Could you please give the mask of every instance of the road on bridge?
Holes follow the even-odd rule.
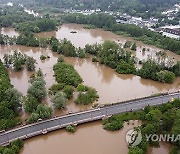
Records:
[[[117,114],[126,112],[130,111],[134,111],[142,109],[147,105],[154,106],[160,105],[172,100],[172,98],[180,98],[180,92],[175,92],[177,93],[173,93],[149,98],[144,98],[136,100],[129,101],[124,103],[118,103],[113,105],[101,107],[101,108],[89,110],[87,111],[75,113],[63,116],[50,119],[49,120],[41,121],[37,123],[24,126],[7,131],[1,133],[0,136],[0,145],[6,145],[10,142],[14,140],[19,138],[24,139],[28,139],[28,138],[42,134],[62,128],[63,128],[70,124],[75,124],[73,123],[79,124],[88,122],[102,119],[102,118]]]

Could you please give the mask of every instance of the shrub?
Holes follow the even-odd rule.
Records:
[[[64,62],[65,60],[64,61],[64,56],[60,55],[59,54],[58,61],[59,62]]]
[[[93,103],[98,97],[97,93],[95,89],[91,88],[88,87],[88,90],[84,92],[80,92],[76,100],[75,101],[76,104],[80,104],[87,105],[90,103]]]
[[[66,100],[67,102],[66,95],[64,93],[60,92],[59,92],[55,94],[56,95],[52,97],[52,101],[55,108],[60,109],[64,109],[66,106]]]
[[[57,82],[65,85],[70,85],[76,87],[78,86],[76,85],[79,85],[82,81],[81,77],[79,75],[72,65],[63,63],[56,63],[58,64],[54,65],[53,69],[54,69],[56,80]]]
[[[36,110],[32,113],[30,119],[29,117],[28,122],[30,122],[30,123],[38,121],[38,119],[46,119],[51,117],[52,115],[52,109],[46,105],[39,104],[41,105],[38,105]]]
[[[50,94],[54,94],[58,92],[59,91],[63,90],[64,86],[64,84],[58,83],[57,84],[53,84],[49,89],[50,93],[49,91]]]
[[[73,133],[76,131],[76,126],[72,125],[68,125],[67,127],[66,125],[66,131]]]
[[[64,87],[63,91],[66,95],[67,99],[69,99],[73,97],[73,94],[74,90],[73,86],[70,86],[68,85]]]
[[[40,56],[40,60],[45,60],[47,57],[48,56],[42,55]]]
[[[123,61],[119,61],[121,62],[117,65],[116,72],[120,74],[134,74],[136,71],[135,65],[132,63],[128,63],[122,60]]]
[[[88,90],[88,87],[82,84],[79,84],[77,88],[76,88],[78,92],[84,92]]]
[[[130,48],[132,44],[132,42],[131,41],[127,41],[124,45],[124,48]]]
[[[172,72],[164,70],[165,71],[161,71],[157,73],[158,79],[160,82],[167,83],[173,83],[173,82],[175,79],[175,74]]]

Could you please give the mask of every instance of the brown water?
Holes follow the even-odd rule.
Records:
[[[105,104],[115,102],[147,96],[157,93],[161,92],[170,91],[175,91],[179,90],[180,84],[180,79],[176,79],[176,81],[172,84],[165,84],[157,82],[150,80],[141,79],[140,77],[132,75],[124,75],[118,74],[110,68],[100,64],[96,63],[92,63],[90,57],[89,59],[69,58],[65,58],[66,62],[71,64],[75,66],[75,68],[83,79],[85,84],[89,86],[93,87],[97,90],[100,97],[98,102],[101,104]],[[71,40],[75,45],[83,47],[86,43],[92,44],[97,42],[100,43],[106,39],[117,40],[122,43],[126,41],[124,37],[121,37],[110,32],[104,31],[101,29],[90,29],[92,30],[83,29],[83,25],[72,24],[68,24],[62,26],[56,33],[55,31],[49,32],[39,33],[38,35],[42,37],[46,37],[55,36],[60,39],[66,38]],[[49,49],[41,48],[34,48],[15,45],[13,46],[0,46],[0,58],[2,58],[5,53],[12,53],[12,51],[17,50],[35,58],[37,62],[37,69],[40,67],[45,75],[46,85],[47,89],[56,82],[53,76],[53,66],[57,61],[58,54],[52,53]],[[25,69],[21,72],[15,72],[9,69],[9,72],[12,84],[21,92],[25,95],[29,85],[28,82],[30,75],[34,72],[29,72]],[[75,105],[72,100],[68,102],[68,107],[67,111],[59,112],[63,114],[70,110],[74,112],[81,110],[87,109],[91,106],[86,107],[80,106]],[[40,54],[48,55],[52,58],[42,61],[40,60]],[[10,35],[14,35],[15,31],[11,28],[8,33],[5,27],[2,32]],[[47,102],[51,107],[52,104],[49,98],[47,98]],[[69,33],[74,30],[78,32],[75,34]],[[176,59],[180,60],[180,56],[176,55]],[[157,48],[151,47],[149,49],[155,49]],[[173,53],[169,52],[172,57]],[[142,43],[138,45],[142,47]]]
[[[1,34],[6,35],[10,36],[8,37],[18,36],[19,35],[18,32],[16,32],[13,28],[9,27],[5,28],[2,28],[1,30]]]
[[[85,84],[95,88],[100,96],[99,101],[100,104],[110,103],[140,97],[148,96],[156,93],[168,91],[177,91],[180,87],[180,81],[179,77],[173,84],[165,84],[149,80],[141,79],[140,77],[132,75],[122,75],[118,74],[113,70],[103,65],[96,63],[92,63],[90,58],[85,59],[73,58],[65,58],[65,61],[73,65],[83,79]],[[69,134],[62,130],[54,132],[44,136],[40,136],[26,141],[25,147],[22,152],[22,154],[26,154],[31,153],[35,154],[44,153],[61,153],[65,154],[74,153],[95,153],[99,154],[104,153],[112,153],[114,154],[119,153],[126,154],[128,150],[123,136],[124,136],[127,129],[125,127],[122,131],[114,133],[108,132],[103,130],[101,125],[98,121],[94,123],[86,124],[78,127],[78,131],[74,134]],[[63,25],[58,31],[42,33],[37,35],[45,37],[55,36],[60,39],[65,38],[69,39],[77,46],[83,47],[86,43],[92,44],[97,42],[100,43],[107,39],[115,40],[123,43],[127,40],[110,32],[104,31],[100,29],[88,30],[83,29],[81,25],[70,24],[66,25]],[[47,90],[55,81],[53,75],[54,73],[52,69],[57,60],[58,55],[56,53],[52,53],[49,49],[28,47],[13,45],[15,46],[0,46],[0,58],[2,58],[5,53],[11,53],[15,50],[21,51],[21,52],[33,57],[37,60],[37,69],[41,68],[45,76]],[[34,72],[27,72],[25,68],[22,72],[15,72],[9,69],[9,72],[12,84],[21,92],[25,95],[29,85],[28,82],[30,75]],[[55,115],[64,114],[70,111],[76,112],[77,111],[90,109],[91,105],[85,107],[83,106],[75,105],[71,99],[68,103],[67,110],[63,111],[55,111]],[[145,47],[150,49],[150,51],[143,54],[139,51],[145,46],[138,42],[138,50],[135,54],[142,59],[146,59],[148,54],[156,54],[154,53],[160,50],[152,46]],[[11,36],[16,35],[14,31],[4,29],[3,33]],[[172,52],[168,52],[169,56],[178,60],[180,60],[180,56],[176,55]],[[42,61],[40,59],[40,55],[42,54],[50,56],[52,58]],[[52,104],[49,97],[45,100],[50,107]],[[69,33],[75,29],[78,33],[74,34]],[[156,149],[152,148],[152,153],[156,154]],[[26,118],[25,114],[22,118]],[[163,149],[167,148],[162,146]]]
[[[92,63],[90,58],[88,59],[71,58],[67,57],[69,58],[65,58],[65,61],[73,65],[83,79],[84,80],[84,84],[90,86],[94,88],[98,91],[99,97],[100,95],[99,102],[101,104],[105,104],[115,102],[147,96],[157,93],[161,92],[170,91],[177,91],[180,85],[180,81],[179,77],[173,84],[165,84],[157,82],[150,80],[141,79],[140,77],[132,75],[125,75],[119,74],[110,68],[105,66],[98,63]],[[46,85],[47,89],[56,82],[53,76],[54,72],[53,71],[53,65],[56,63],[58,55],[56,53],[52,53],[49,49],[39,48],[32,48],[21,46],[13,45],[15,46],[0,46],[1,53],[0,51],[0,57],[3,57],[4,53],[11,53],[15,50],[19,51],[35,58],[37,62],[37,69],[40,67],[45,75]],[[30,75],[34,72],[29,72],[25,69],[20,72],[15,72],[9,69],[9,72],[12,84],[21,92],[25,95],[29,85],[28,82]],[[68,109],[74,112],[84,108],[78,106],[73,103],[69,103]],[[40,55],[42,54],[47,55],[52,58],[42,61],[40,59]],[[52,106],[50,99],[47,99],[49,105]]]
[[[61,40],[62,39],[66,38],[71,41],[74,45],[80,47],[84,47],[88,42],[88,44],[103,43],[105,39],[106,40],[112,40],[118,43],[123,44],[128,40],[129,41],[136,42],[131,38],[127,37],[123,37],[119,35],[117,35],[109,31],[105,31],[102,29],[85,29],[84,30],[83,25],[77,24],[64,24],[58,28],[58,31],[44,32],[36,34],[37,36],[42,37],[48,38],[52,36],[54,36]],[[155,53],[161,50],[163,50],[153,46],[142,44],[144,43],[138,42],[137,43],[137,51],[132,53],[136,56],[136,57],[142,60],[145,59],[147,59],[148,55],[155,55]],[[180,60],[180,56],[173,53],[174,52],[167,51],[167,55],[170,57],[175,59],[176,60]],[[145,47],[147,49],[150,51],[142,52],[142,49]],[[76,31],[78,33],[69,33],[72,31]]]
[[[169,154],[171,147],[172,147],[171,144],[166,143],[164,142],[160,142],[160,147],[150,147],[148,151],[148,154]]]
[[[123,129],[117,132],[111,132],[105,131],[102,127],[102,126],[101,122],[95,122],[82,125],[78,126],[77,131],[73,134],[65,132],[67,131],[61,130],[50,133],[46,135],[33,138],[26,141],[25,142],[24,148],[22,149],[21,154],[58,154],[62,153],[63,154],[72,154],[70,153],[77,154],[117,154],[121,153],[122,154],[126,154],[128,153],[128,149],[127,144],[125,140],[125,136],[126,132],[136,126],[140,125],[140,122],[136,121],[130,121],[130,125],[125,124]]]

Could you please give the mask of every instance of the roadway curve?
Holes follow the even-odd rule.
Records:
[[[172,97],[175,98],[180,98],[180,92],[175,92],[177,93],[173,93],[154,97],[148,98],[144,98],[136,100],[129,101],[124,103],[118,103],[113,105],[101,107],[101,108],[89,110],[88,111],[80,112],[63,116],[54,118],[36,123],[24,126],[7,131],[4,132],[0,134],[0,145],[6,145],[10,142],[14,140],[19,138],[24,139],[28,139],[28,138],[42,134],[62,128],[63,128],[70,124],[75,123],[79,124],[88,122],[102,119],[102,118],[121,113],[130,111],[134,111],[142,109],[147,105],[154,106],[160,105],[169,102],[167,101],[171,101]]]

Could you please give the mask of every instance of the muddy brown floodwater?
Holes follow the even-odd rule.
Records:
[[[118,43],[123,44],[128,40],[128,41],[137,42],[137,51],[132,53],[136,56],[136,57],[142,60],[147,59],[148,57],[148,55],[155,55],[156,52],[164,50],[150,45],[146,45],[140,42],[136,41],[131,38],[127,37],[123,37],[119,35],[117,35],[109,31],[105,31],[102,29],[85,29],[84,30],[83,25],[77,24],[64,24],[58,28],[58,31],[44,32],[36,34],[36,36],[48,38],[52,36],[54,36],[61,40],[62,39],[66,38],[72,42],[75,46],[79,47],[83,47],[87,44],[103,43],[105,39],[106,40],[112,40]],[[176,60],[180,60],[180,56],[173,53],[173,52],[168,51],[166,52],[168,56],[175,59]],[[143,48],[149,49],[149,51],[143,52],[142,51]],[[76,31],[78,33],[69,33],[72,31]]]
[[[164,84],[150,80],[146,80],[134,75],[126,75],[118,74],[110,68],[98,63],[93,63],[90,58],[83,59],[66,57],[65,60],[68,63],[73,65],[83,79],[85,85],[91,86],[97,90],[100,97],[98,102],[101,104],[105,104],[152,95],[152,94],[169,91],[170,92],[176,91],[180,89],[180,78],[177,78],[173,84]],[[61,153],[65,154],[74,153],[96,153],[94,154],[111,153],[115,154],[118,153],[126,154],[128,150],[123,136],[128,127],[125,127],[121,132],[111,133],[103,130],[101,125],[98,121],[94,123],[86,124],[78,127],[78,131],[74,134],[69,134],[62,130],[54,132],[44,136],[41,136],[25,141],[25,146],[21,153],[23,154],[34,153],[32,154],[49,153],[56,154]],[[40,37],[48,37],[55,36],[59,39],[67,38],[77,47],[83,47],[87,44],[101,43],[105,40],[113,40],[122,44],[129,40],[133,39],[121,37],[110,32],[99,29],[90,29],[92,30],[83,29],[83,25],[71,24],[66,24],[59,27],[58,31],[44,32],[36,35]],[[58,55],[56,53],[52,53],[48,48],[36,48],[14,45],[12,46],[0,46],[0,58],[2,58],[5,53],[11,53],[15,50],[19,51],[35,58],[37,62],[37,68],[35,69],[41,68],[45,76],[47,90],[51,85],[55,83],[53,68],[53,65],[56,64]],[[12,84],[21,92],[25,95],[29,86],[28,82],[30,75],[35,72],[29,72],[25,69],[20,72],[15,72],[9,69],[9,73]],[[137,42],[138,50],[134,53],[140,60],[147,59],[148,55],[154,55],[160,49]],[[92,105],[86,106],[75,105],[71,99],[67,106],[67,110],[61,111],[54,111],[54,114],[59,115],[65,114],[69,111],[77,112],[77,111],[90,109]],[[11,28],[3,28],[1,33],[11,36],[16,36],[19,34]],[[168,51],[167,52],[168,56],[175,60],[180,60],[180,56]],[[167,147],[161,146],[161,148],[152,148],[150,153],[156,154],[158,150],[162,150]],[[50,56],[49,59],[41,61],[39,56],[42,54]],[[50,106],[52,106],[49,96],[45,101]],[[145,47],[150,50],[143,53],[141,52],[143,47]],[[29,115],[23,114],[22,119],[24,119]],[[78,32],[75,34],[69,33],[74,30]]]
[[[110,68],[105,66],[98,63],[93,63],[90,58],[83,59],[66,57],[65,60],[68,63],[73,65],[83,79],[85,85],[91,86],[97,90],[100,97],[98,102],[101,104],[113,103],[120,101],[142,97],[151,95],[157,93],[169,91],[178,91],[180,84],[180,80],[178,77],[173,84],[165,84],[158,82],[150,80],[142,79],[140,77],[133,75],[125,75],[119,74]],[[53,68],[53,66],[57,61],[58,54],[52,53],[49,49],[39,48],[33,48],[21,46],[13,45],[15,46],[1,46],[0,49],[1,50],[0,55],[1,59],[5,53],[11,53],[15,50],[19,51],[35,58],[37,62],[37,69],[40,67],[45,75],[46,85],[47,90],[51,85],[55,83]],[[9,73],[11,80],[12,84],[21,92],[22,92],[25,96],[29,85],[28,81],[30,76],[34,72],[29,72],[25,69],[20,72],[15,72],[9,69]],[[78,105],[75,105],[72,101],[68,103],[67,111],[55,112],[58,114],[63,114],[71,111],[75,112],[81,110],[87,109],[91,106],[86,107]],[[42,54],[47,55],[52,58],[42,61],[40,59],[40,55]],[[52,104],[49,98],[47,98],[47,102],[51,107]]]
[[[170,150],[172,146],[169,144],[164,142],[160,142],[160,147],[150,147],[148,151],[148,154],[169,154]]]
[[[117,132],[109,132],[103,129],[102,126],[101,122],[97,121],[99,122],[88,123],[88,124],[81,125],[77,127],[77,131],[73,134],[68,133],[64,130],[61,130],[54,132],[48,134],[43,136],[33,138],[26,141],[25,142],[24,148],[22,149],[21,154],[61,154],[59,153],[66,154],[127,154],[128,152],[128,147],[126,142],[125,139],[126,132],[133,128],[134,127],[140,125],[140,122],[136,121],[130,121],[130,125],[124,124],[124,128]]]
[[[18,32],[16,32],[13,28],[9,27],[5,28],[2,28],[1,30],[1,34],[6,35],[10,36],[8,37],[18,36],[19,35]]]

